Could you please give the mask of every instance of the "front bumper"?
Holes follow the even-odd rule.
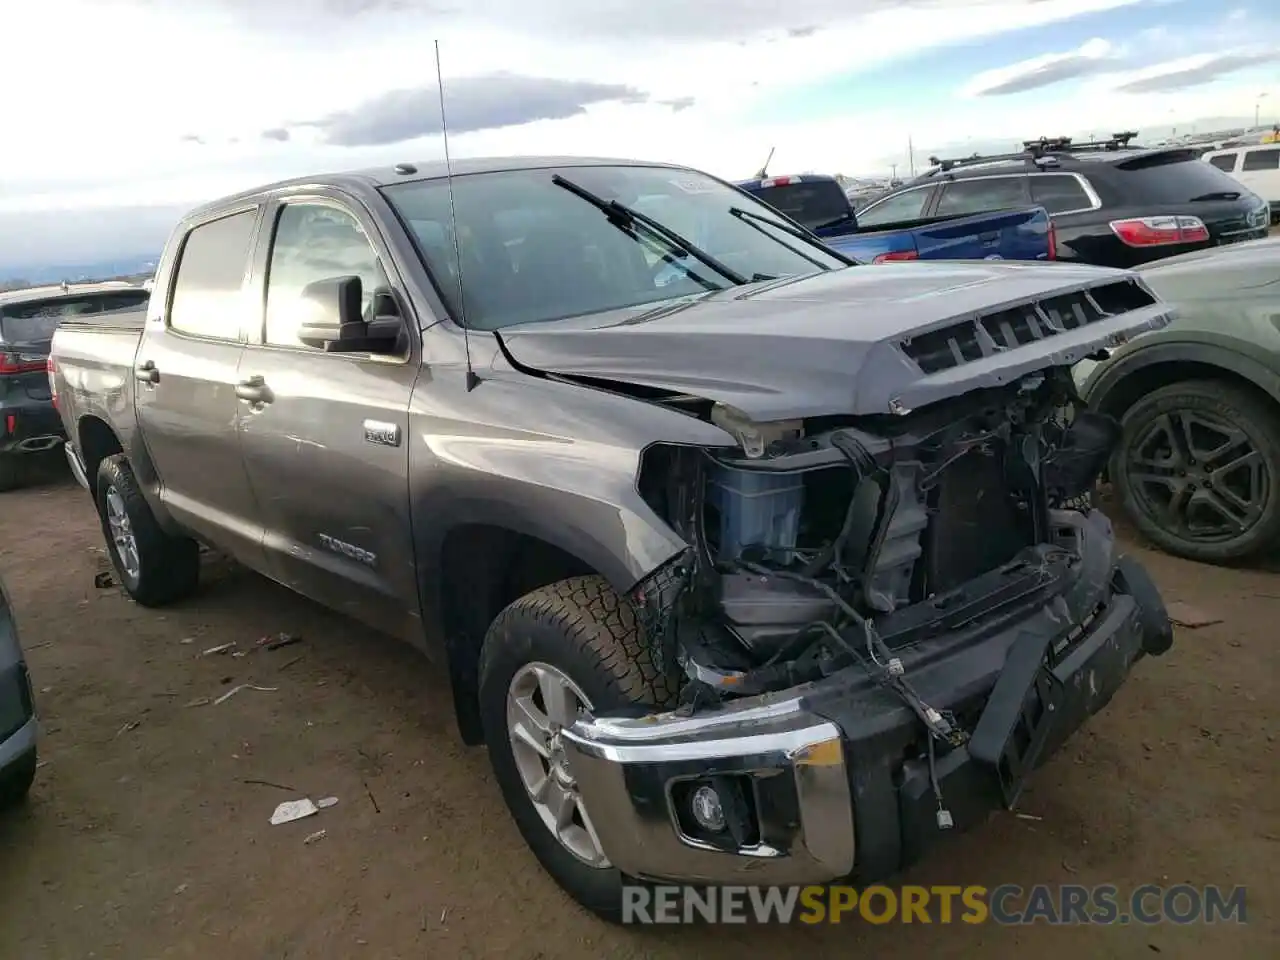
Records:
[[[876,686],[856,665],[818,682],[690,716],[669,713],[637,718],[584,718],[562,733],[568,759],[606,855],[624,874],[652,880],[759,885],[820,883],[846,878],[866,884],[890,876],[920,857],[941,835],[922,725],[897,697]],[[1055,751],[1087,718],[1104,707],[1143,653],[1162,653],[1172,640],[1167,616],[1150,579],[1134,562],[1116,558],[1110,524],[1096,514],[1056,513],[1055,520],[1078,556],[1071,582],[1046,602],[899,649],[911,685],[929,705],[954,712],[974,734],[968,745],[939,753],[934,772],[957,829],[973,826],[993,809],[1012,803],[1023,776]],[[734,807],[750,829],[712,835],[698,826],[687,810],[692,789],[703,784],[730,788],[746,799]],[[1036,699],[1021,678],[1031,648],[1031,681],[1053,687],[1052,704],[1033,724],[1034,749],[1023,750],[1024,769],[994,748],[1017,739],[1002,732],[1002,723],[1020,721]]]

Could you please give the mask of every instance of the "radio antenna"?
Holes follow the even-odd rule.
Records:
[[[447,127],[447,120],[440,54],[440,45],[437,38],[434,44],[441,123],[452,234],[458,282],[458,309],[460,323],[462,327],[466,365],[465,389],[468,393],[478,385],[479,379],[472,365],[469,337],[469,327],[466,315],[462,260],[453,186],[453,179]]]

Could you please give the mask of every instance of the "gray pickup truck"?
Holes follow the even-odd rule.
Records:
[[[1113,696],[1139,657],[1168,650],[1173,636],[1160,596],[1141,566],[1119,553],[1106,517],[1079,505],[1115,445],[1117,424],[1076,404],[1070,366],[1169,322],[1171,312],[1134,275],[1095,268],[990,262],[851,266],[802,227],[725,182],[680,166],[552,158],[413,165],[276,184],[211,204],[185,217],[166,246],[146,313],[110,326],[64,322],[53,339],[51,374],[73,469],[94,498],[122,586],[143,606],[170,604],[198,588],[200,541],[336,611],[444,655],[463,738],[485,744],[516,825],[545,869],[581,904],[616,921],[627,878],[763,885],[886,878],[940,838],[1016,801],[1028,774]]]

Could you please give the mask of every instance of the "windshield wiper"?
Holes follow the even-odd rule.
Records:
[[[826,254],[834,257],[847,265],[855,265],[856,261],[850,259],[823,244],[820,239],[804,230],[765,216],[737,207],[731,207],[728,213],[741,220],[782,246],[825,272],[833,268],[785,242],[760,225],[768,225],[820,249]]]
[[[675,252],[691,256],[735,285],[741,286],[749,283],[748,278],[729,267],[710,254],[702,250],[683,237],[660,222],[615,200],[607,200],[558,174],[553,174],[552,181],[555,185],[567,190],[600,210],[611,222],[624,227],[639,228],[661,240]]]
[[[1203,194],[1190,198],[1189,202],[1198,202],[1220,200],[1235,200],[1240,198],[1241,194],[1239,191],[1216,191]]]

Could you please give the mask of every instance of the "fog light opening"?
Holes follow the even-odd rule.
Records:
[[[748,775],[734,774],[692,778],[672,783],[670,798],[679,831],[688,840],[726,850],[734,850],[755,846],[761,842],[756,801],[752,780]]]
[[[690,802],[691,812],[695,821],[704,829],[712,833],[723,833],[726,827],[726,820],[720,796],[712,786],[703,784],[694,791]]]

